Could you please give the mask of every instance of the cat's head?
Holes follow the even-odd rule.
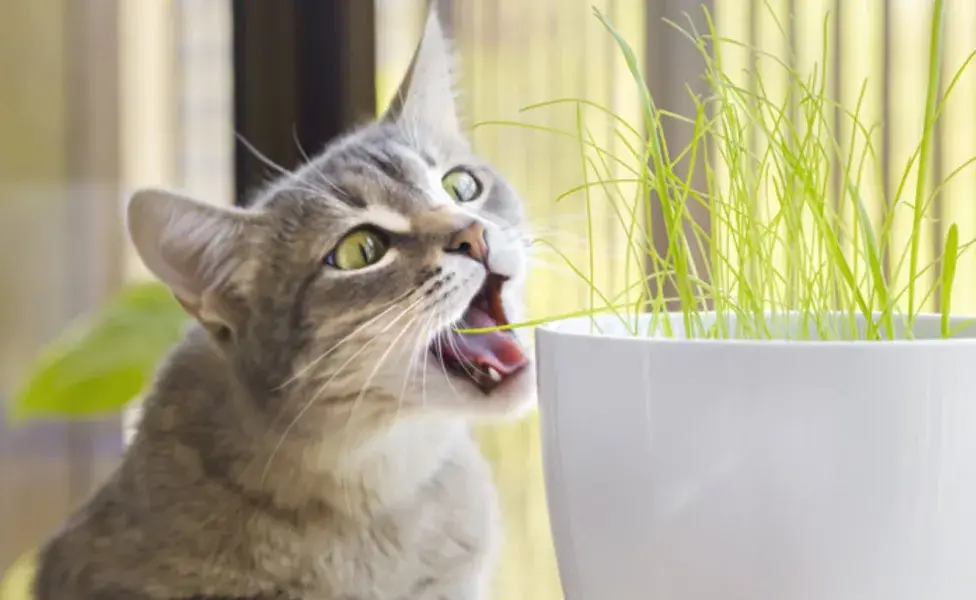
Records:
[[[452,327],[482,328],[518,320],[526,263],[521,200],[501,175],[472,151],[460,127],[452,86],[451,53],[436,16],[432,13],[407,75],[388,111],[377,121],[348,133],[304,166],[267,187],[249,209],[219,208],[161,190],[142,190],[129,202],[129,234],[147,267],[172,289],[179,302],[205,327],[228,356],[238,376],[270,416],[314,429],[335,415],[448,414],[455,415],[508,414],[533,403],[535,374],[526,352],[510,332],[457,335]]]

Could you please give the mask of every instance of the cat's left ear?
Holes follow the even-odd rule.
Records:
[[[423,34],[407,72],[383,119],[400,123],[411,129],[428,130],[443,136],[456,137],[462,135],[456,103],[454,87],[454,61],[450,42],[445,34],[437,12],[432,6],[429,12]]]

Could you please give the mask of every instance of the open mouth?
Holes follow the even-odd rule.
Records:
[[[502,305],[501,290],[506,278],[490,272],[480,292],[472,300],[461,320],[455,327],[439,333],[430,346],[431,353],[441,361],[446,369],[454,375],[469,380],[483,392],[487,394],[523,368],[529,361],[512,330],[498,330],[481,333],[458,333],[458,329],[485,329],[509,324]]]

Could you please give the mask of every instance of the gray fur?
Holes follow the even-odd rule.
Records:
[[[492,167],[473,154],[460,133],[452,98],[449,50],[432,14],[405,85],[387,115],[337,141],[303,168],[274,182],[248,210],[217,209],[160,189],[139,192],[129,205],[129,232],[142,258],[198,321],[166,361],[144,403],[144,417],[119,469],[44,548],[35,587],[38,600],[219,599],[472,600],[482,598],[492,569],[498,522],[497,503],[488,468],[467,431],[470,417],[511,414],[534,400],[534,373],[531,367],[486,396],[468,382],[448,376],[425,349],[435,332],[457,320],[485,278],[483,265],[443,250],[451,234],[476,219],[486,224],[492,270],[511,276],[504,299],[510,319],[519,319],[518,303],[525,265],[521,204],[512,189]],[[343,272],[323,266],[323,257],[349,229],[366,221],[398,232],[395,253],[363,271]],[[445,171],[466,164],[486,186],[481,201],[456,207],[437,183]]]

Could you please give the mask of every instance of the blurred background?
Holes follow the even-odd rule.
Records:
[[[10,397],[37,351],[77,317],[99,307],[125,281],[146,276],[121,233],[122,206],[133,188],[148,185],[175,186],[213,203],[245,202],[249,188],[271,174],[235,137],[235,132],[278,164],[290,169],[346,127],[371,116],[386,105],[408,63],[423,23],[426,0],[0,0],[0,329],[0,402]],[[521,120],[520,107],[569,96],[597,102],[636,124],[642,122],[639,95],[613,41],[592,14],[592,5],[606,13],[634,48],[659,107],[681,113],[692,109],[687,89],[700,90],[702,65],[696,49],[666,24],[666,20],[702,25],[701,6],[711,9],[720,32],[803,68],[820,58],[826,31],[830,94],[853,106],[866,77],[864,121],[884,124],[877,137],[885,186],[891,186],[920,137],[931,0],[436,0],[462,55],[462,105],[467,123]],[[0,572],[39,543],[116,463],[121,449],[121,420],[10,426],[0,410]],[[508,535],[496,588],[496,598],[542,600],[560,598],[546,517],[535,417],[480,432],[502,490]],[[505,173],[526,198],[533,230],[572,248],[585,238],[586,214],[580,201],[553,199],[582,180],[577,146],[571,141],[521,128],[491,125],[473,131],[475,146]],[[939,129],[935,154],[936,181],[976,152],[976,79],[971,72],[961,78]],[[527,298],[531,314],[558,314],[585,307],[587,289],[571,273],[543,262],[534,271]],[[961,240],[976,238],[976,176],[970,171],[955,179],[938,197],[938,214],[959,224]],[[950,0],[947,22],[945,71],[953,73],[976,45],[976,2]],[[954,308],[959,312],[976,312],[976,262],[971,254],[959,261]],[[596,204],[594,215],[606,276],[612,278],[614,249],[624,245],[610,233],[610,212]],[[544,110],[535,123],[575,130],[573,107]],[[613,152],[617,142],[610,126],[592,125],[594,139]],[[736,71],[762,67],[751,53],[728,57]],[[942,238],[934,221],[932,240]]]

